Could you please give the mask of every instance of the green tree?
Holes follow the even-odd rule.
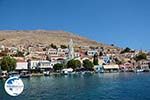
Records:
[[[81,62],[78,60],[74,60],[75,66],[74,64],[75,68],[80,68],[81,66]]]
[[[131,49],[128,47],[126,47],[122,52],[121,50],[121,54],[124,53],[131,52]]]
[[[103,56],[103,54],[101,50],[99,53],[99,56]]]
[[[66,49],[68,47],[65,45],[61,45],[59,46],[63,49]]]
[[[8,72],[11,71],[15,70],[16,66],[16,59],[15,59],[12,57],[8,56],[4,56],[1,60],[1,61],[0,65],[2,70],[7,70]]]
[[[114,44],[111,44],[111,46],[114,46]]]
[[[115,60],[116,64],[120,64],[118,65],[122,64],[122,61],[117,58],[114,58],[114,62]]]
[[[18,50],[16,54],[14,55],[17,57],[24,57],[24,53]]]
[[[54,71],[61,70],[63,68],[63,64],[57,63],[56,65],[55,63],[53,67]]]
[[[67,67],[70,68],[77,69],[75,68],[80,68],[81,66],[81,62],[79,60],[75,60],[73,59],[67,62]]]
[[[54,49],[57,49],[57,46],[52,43],[50,46]]]
[[[136,61],[143,60],[143,59],[147,59],[147,55],[143,52],[139,52],[134,58]]]
[[[83,61],[83,67],[87,69],[93,69],[94,65],[93,64],[90,60],[86,59],[84,60]]]
[[[94,56],[93,60],[93,64],[96,65],[98,65],[98,57],[97,52]]]

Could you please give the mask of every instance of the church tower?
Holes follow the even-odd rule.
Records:
[[[73,40],[71,38],[68,46],[69,52],[68,58],[71,59],[75,58],[74,57],[74,51],[73,44]]]

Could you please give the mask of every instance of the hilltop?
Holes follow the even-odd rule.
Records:
[[[75,45],[82,46],[98,46],[110,48],[114,48],[116,47],[106,45],[102,43],[99,43],[93,40],[91,40],[81,36],[68,32],[62,31],[56,31],[40,30],[6,30],[4,31],[0,31],[0,43],[1,45],[5,45],[9,46],[16,45],[16,46],[21,45],[37,44],[41,44],[48,45],[52,43],[58,45],[68,45],[69,40],[72,39]]]

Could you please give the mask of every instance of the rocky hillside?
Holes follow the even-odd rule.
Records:
[[[12,45],[20,45],[37,44],[44,44],[48,45],[52,43],[58,45],[65,44],[66,46],[71,38],[74,41],[75,45],[85,46],[89,45],[90,46],[99,46],[110,47],[111,49],[111,46],[105,45],[101,43],[97,43],[96,41],[90,40],[86,38],[76,35],[72,33],[61,31],[54,31],[38,30],[21,31],[23,30],[16,31],[16,30],[14,31],[11,30],[7,31],[0,31],[0,44],[3,45],[11,46]]]

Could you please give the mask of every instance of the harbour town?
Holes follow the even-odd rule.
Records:
[[[150,0],[0,0],[0,76],[0,100],[150,100],[150,43]]]
[[[16,76],[16,75],[21,78],[29,78],[33,76],[39,76],[43,75],[48,76],[55,74],[68,75],[75,74],[96,73],[118,73],[131,72],[135,73],[144,72],[149,72],[150,70],[150,52],[141,50],[136,50],[128,48],[129,47],[123,48],[118,48],[113,45],[115,44],[112,44],[109,48],[89,46],[77,46],[71,38],[69,42],[68,40],[68,45],[56,45],[52,43],[48,45],[44,45],[40,44],[35,45],[29,44],[31,45],[22,45],[16,46],[14,45],[10,47],[3,45],[0,46],[0,79],[4,79],[12,76]]]

